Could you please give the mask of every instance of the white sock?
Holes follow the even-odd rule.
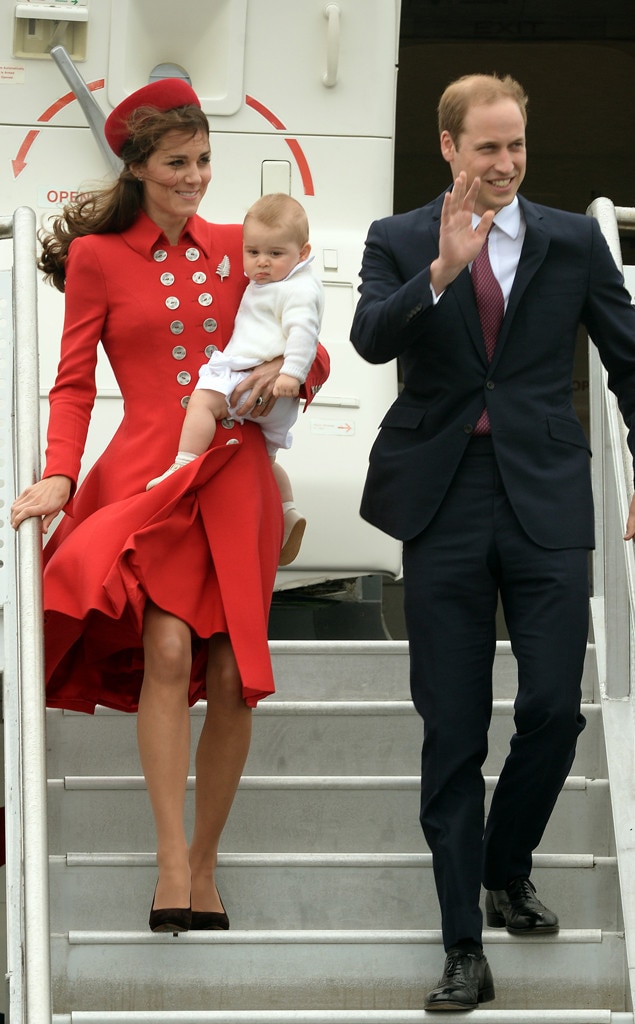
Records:
[[[282,502],[283,515],[285,514],[290,510],[296,508],[295,503],[292,499],[291,501]]]
[[[183,451],[178,451],[175,460],[175,464],[179,466],[184,466],[195,460],[198,456],[194,453]]]

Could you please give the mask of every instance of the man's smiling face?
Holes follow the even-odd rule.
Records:
[[[480,188],[474,212],[480,215],[487,210],[497,211],[512,202],[525,176],[526,166],[525,123],[520,109],[513,99],[502,99],[490,104],[480,104],[469,107],[465,117],[463,130],[456,143],[446,130],[441,135],[441,155],[450,165],[454,180],[462,170],[466,173],[468,188],[476,177],[480,178]]]

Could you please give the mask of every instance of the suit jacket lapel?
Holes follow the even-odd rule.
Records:
[[[525,221],[526,231],[521,254],[492,363],[495,364],[499,358],[510,330],[519,303],[529,283],[542,264],[548,250],[550,239],[550,231],[537,207],[519,195],[519,200]],[[465,268],[450,286],[463,315],[468,331],[483,362],[487,365],[487,359],[482,331],[469,270]],[[430,227],[436,253],[438,251],[441,209],[443,200],[442,194],[437,200]]]
[[[453,282],[452,287],[466,324],[469,333],[478,353],[486,366],[488,362],[481,323],[477,307],[471,276],[469,269],[465,268]]]
[[[546,257],[550,241],[550,231],[538,209],[531,203],[519,196],[519,200],[526,225],[526,231],[520,258],[494,355],[493,362],[497,361],[511,329],[515,313],[528,285]]]

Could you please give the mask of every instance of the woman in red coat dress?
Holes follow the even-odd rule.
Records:
[[[230,926],[214,881],[218,846],[249,749],[252,706],[274,689],[267,639],[268,613],[282,539],[282,507],[259,426],[225,419],[206,454],[148,493],[144,485],[172,459],[190,390],[213,348],[225,348],[244,287],[241,226],[209,224],[196,214],[211,177],[208,123],[195,93],[183,80],[165,79],[138,90],[113,110],[106,123],[106,137],[125,165],[115,185],[66,209],[44,241],[41,268],[65,294],[65,316],[59,373],[52,393],[44,478],[18,496],[11,510],[14,528],[30,516],[40,516],[44,534],[62,508],[66,513],[45,548],[44,590],[47,700],[49,706],[92,712],[97,704],[138,713],[138,745],[157,830],[158,881],[149,918],[153,931]],[[124,417],[112,440],[75,493],[95,392],[95,364],[100,340],[124,398]],[[184,834],[183,815],[190,750],[189,704],[206,697],[207,712],[196,755],[195,826],[190,848]],[[232,398],[236,402],[250,389],[248,404],[267,410],[281,359],[256,368]],[[328,357],[321,348],[305,387],[308,402],[328,374]]]

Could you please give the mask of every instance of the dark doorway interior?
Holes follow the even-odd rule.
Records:
[[[583,213],[596,196],[607,196],[618,206],[635,206],[635,4],[630,0],[609,0],[601,5],[595,0],[499,0],[403,0],[397,102],[394,208],[397,213],[423,204],[441,192],[449,183],[448,170],[439,153],[435,106],[446,84],[463,74],[476,72],[510,74],[521,82],[530,97],[528,131],[528,170],[522,193],[534,201]],[[405,638],[400,582],[383,581],[383,613],[388,633],[395,639]],[[577,412],[584,424],[588,418],[587,341],[581,334],[573,382]],[[622,239],[624,263],[635,263],[635,238]],[[498,626],[499,637],[506,637],[503,619]]]
[[[583,213],[594,198],[607,195],[617,206],[635,206],[635,0],[485,0],[402,0],[396,127],[394,210],[400,212],[422,205],[440,193],[449,182],[447,165],[440,158],[436,117],[437,100],[448,83],[463,74],[477,72],[510,74],[521,82],[529,96],[528,169],[522,192],[533,201]],[[405,638],[401,583],[370,578],[351,582],[345,593],[275,595],[269,634],[275,638]],[[588,417],[587,342],[581,335],[573,382],[577,410],[584,424]],[[623,239],[624,263],[635,263],[635,239]],[[507,635],[501,618],[497,631],[502,639]]]

